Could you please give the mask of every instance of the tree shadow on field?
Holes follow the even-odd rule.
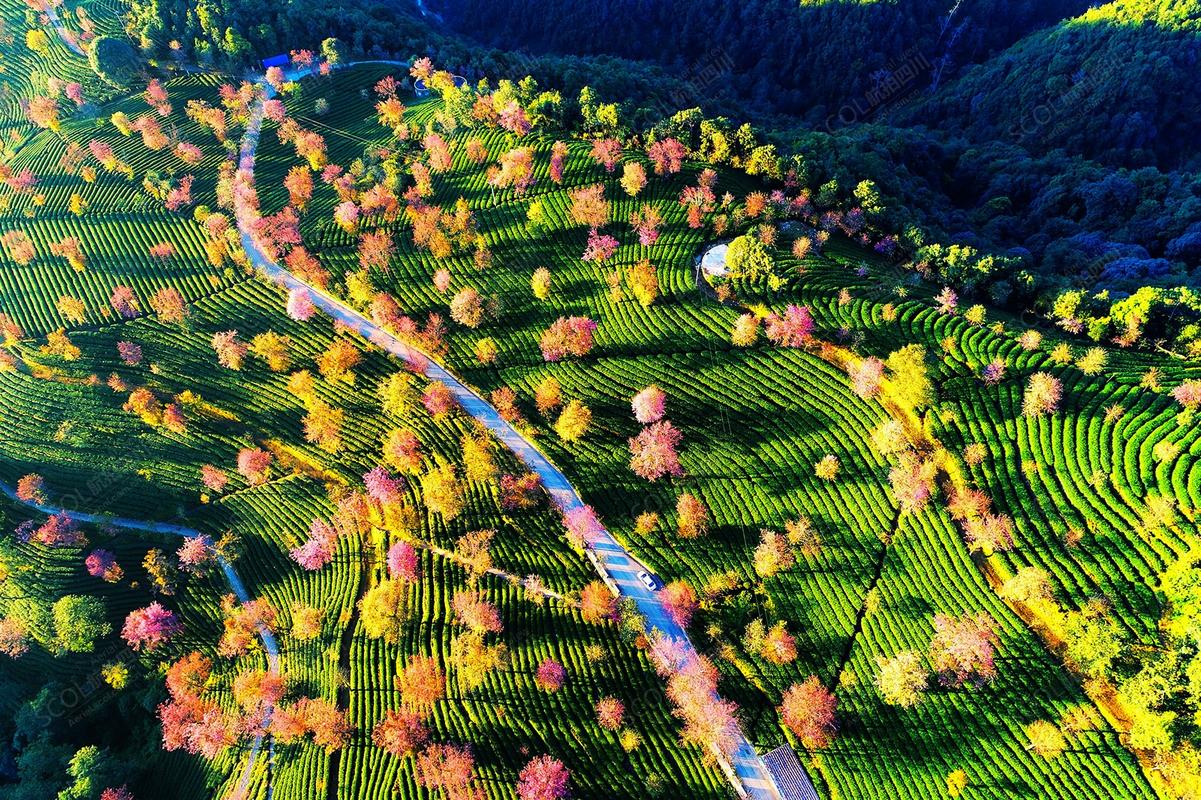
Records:
[[[815,434],[826,431],[837,433],[836,421],[827,416],[794,410],[766,410],[732,411],[727,407],[715,404],[710,406],[722,416],[730,430],[723,437],[740,448],[767,457],[779,458],[778,453],[795,452],[801,447],[814,448],[814,444],[797,439],[800,434]],[[786,490],[791,484],[782,484],[782,474],[770,474],[765,477],[777,492]],[[783,414],[789,414],[790,424],[786,428],[778,417]],[[839,453],[846,467],[848,453]],[[770,426],[765,425],[765,419],[771,419]],[[833,441],[838,441],[838,436],[832,436]],[[813,461],[821,457],[819,452]]]
[[[1008,655],[1002,650],[997,658],[998,668],[998,678],[987,690],[989,699],[1001,700],[998,708],[1011,709],[1008,716],[1022,723],[1028,723],[1055,713],[1054,708],[1057,704],[1089,701],[1077,679],[1041,652],[1033,651]]]
[[[1121,580],[1109,579],[1099,581],[1099,588],[1103,597],[1118,598],[1121,605],[1130,611],[1135,618],[1143,623],[1143,629],[1137,633],[1149,644],[1154,644],[1157,638],[1157,627],[1164,610],[1163,603],[1153,588],[1140,580]]]
[[[598,768],[597,756],[601,753],[610,758],[617,754],[612,741],[592,741],[590,747],[580,748],[580,723],[557,715],[558,704],[548,697],[546,703],[535,704],[531,718],[517,724],[507,721],[508,715],[497,718],[486,710],[486,706],[499,707],[522,698],[522,692],[491,696],[483,695],[458,700],[464,707],[462,715],[469,719],[477,734],[472,737],[472,745],[481,773],[517,775],[536,754],[552,753],[563,762],[573,776],[573,796],[583,799],[636,795],[645,778],[633,769]],[[684,797],[697,796],[675,761],[661,762],[660,775],[670,793],[663,796]],[[671,715],[663,702],[654,700],[649,691],[631,697],[630,708],[644,718],[648,714],[656,720],[658,729]],[[509,784],[502,791],[510,790]]]
[[[890,603],[891,609],[911,619],[924,619],[933,615],[934,607],[927,598],[911,594],[906,594]]]
[[[510,620],[515,614],[521,617],[521,625],[506,624],[504,640],[511,653],[516,653],[523,647],[528,648],[531,653],[552,652],[557,649],[567,652],[582,650],[584,645],[595,643],[595,639],[564,613],[556,614],[545,606],[536,606],[526,609],[519,607],[525,600],[515,598],[501,608],[510,611]],[[537,666],[536,662],[527,668],[520,668],[510,664],[509,671],[518,674],[528,674],[532,677]],[[560,601],[547,599],[548,604],[556,604]],[[541,618],[534,618],[535,612],[541,612]]]
[[[1009,798],[1024,797],[1039,797],[1040,795],[1035,789],[1024,783],[1014,779],[1001,779],[989,785],[995,786],[1000,792],[1001,796]]]
[[[843,553],[837,560],[827,559],[832,562],[820,567],[811,564],[807,566],[803,563],[792,569],[799,575],[823,575],[843,578],[856,585],[869,583],[874,571],[874,566],[880,545],[874,541],[859,547],[846,546],[839,548]],[[823,551],[829,553],[835,549],[823,545]]]
[[[159,750],[154,753],[154,769],[141,770],[138,778],[130,784],[137,797],[170,797],[179,800],[188,800],[212,797],[220,785],[204,760],[181,751],[169,752]]]
[[[975,731],[967,731],[947,725],[915,725],[913,719],[904,717],[893,708],[885,705],[877,699],[870,699],[866,706],[852,711],[843,711],[839,716],[839,736],[834,747],[834,752],[883,761],[900,760],[922,766],[943,764],[946,760],[954,761],[970,753],[970,743]]]

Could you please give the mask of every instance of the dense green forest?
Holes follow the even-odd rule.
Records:
[[[423,55],[452,71],[472,79],[531,76],[544,85],[555,86],[570,100],[586,85],[608,98],[620,98],[627,125],[646,126],[678,109],[704,101],[707,109],[744,118],[758,117],[755,108],[728,91],[717,97],[690,77],[673,74],[661,65],[611,56],[533,55],[510,48],[485,46],[423,19],[408,0],[386,5],[357,0],[331,5],[303,5],[264,0],[240,2],[161,3],[157,0],[130,0],[123,21],[130,35],[148,57],[167,63],[181,59],[228,69],[255,66],[261,58],[300,49],[316,51],[326,38],[337,39],[352,57],[407,59]]]
[[[805,161],[823,180],[837,180],[849,190],[861,176],[871,176],[898,212],[897,226],[916,225],[930,231],[933,237],[1018,255],[1034,273],[1039,288],[1104,286],[1121,294],[1141,287],[1193,281],[1201,253],[1201,181],[1195,173],[1162,171],[1153,167],[1113,168],[1057,150],[1039,156],[1006,141],[978,143],[924,129],[903,129],[868,124],[833,135],[799,128],[786,147],[804,154]]]
[[[446,0],[435,3],[453,27],[490,44],[539,52],[613,55],[662,63],[677,72],[693,70],[699,78],[714,61],[728,66],[734,92],[760,107],[822,121],[848,104],[864,113],[874,103],[870,96],[908,63],[918,68],[909,89],[925,88],[940,74],[984,59],[1034,29],[1088,7],[1080,0],[946,2],[942,0],[902,0],[898,2],[796,2],[792,0],[668,0],[661,2],[630,0]]]
[[[326,36],[339,36],[358,52],[384,54],[401,45],[412,47],[418,40],[416,29],[405,12],[412,10],[365,2],[352,2],[333,4],[295,4],[264,0],[177,2],[164,3],[157,0],[131,0],[126,22],[131,32],[150,53],[166,54],[170,42],[178,43],[181,54],[216,63],[251,62],[255,57],[303,47],[313,48]]]
[[[1201,61],[1201,14],[1196,3],[1177,0],[1119,0],[1030,35],[999,56],[974,68],[901,117],[901,122],[964,133],[976,142],[999,139],[1039,152],[1061,149],[1117,166],[1157,166],[1164,169],[1197,169],[1199,152],[1196,131],[1199,120],[1194,83]]]

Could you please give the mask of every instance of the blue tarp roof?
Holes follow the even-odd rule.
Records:
[[[278,55],[263,59],[261,63],[264,69],[272,67],[287,67],[291,60],[287,54],[280,54]]]

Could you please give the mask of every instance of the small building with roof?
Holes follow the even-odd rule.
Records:
[[[785,743],[764,755],[763,760],[783,800],[820,800],[814,785],[800,763],[795,753],[789,745]]]

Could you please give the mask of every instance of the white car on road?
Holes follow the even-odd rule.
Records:
[[[641,570],[636,573],[637,578],[645,587],[651,591],[657,591],[659,587],[657,580],[644,570]]]

